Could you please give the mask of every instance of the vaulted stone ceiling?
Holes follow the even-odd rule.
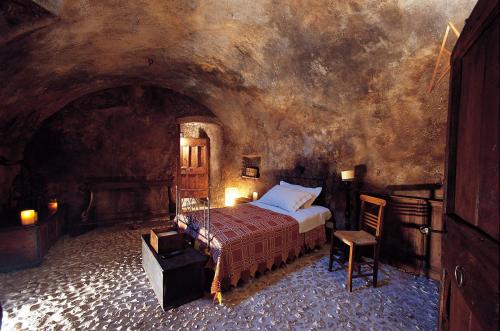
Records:
[[[38,0],[39,6],[27,1],[7,0],[7,3],[36,7],[43,15],[27,14],[25,20],[16,25],[0,24],[0,34],[5,35],[0,48],[0,153],[14,159],[21,156],[26,142],[46,118],[80,96],[109,87],[127,85],[156,85],[171,89],[191,97],[211,109],[223,123],[228,146],[226,180],[237,181],[242,154],[262,154],[264,172],[293,167],[296,163],[323,164],[332,171],[364,163],[368,170],[367,181],[376,186],[391,184],[439,181],[442,177],[446,125],[447,83],[443,82],[432,94],[427,89],[440,41],[448,20],[452,20],[460,29],[474,4],[473,0],[330,1],[322,0],[299,1],[243,0],[239,1],[89,0],[70,1]],[[5,23],[8,11],[1,12]]]

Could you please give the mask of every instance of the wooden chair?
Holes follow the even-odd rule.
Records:
[[[352,279],[358,277],[373,276],[373,286],[377,287],[377,282],[378,264],[384,212],[384,207],[387,205],[385,200],[365,195],[360,195],[361,202],[360,231],[332,231],[331,249],[330,254],[329,271],[332,271],[333,260],[337,261],[341,266],[345,268],[345,257],[339,260],[334,257],[334,236],[350,247],[349,253],[348,274],[348,290],[352,293]],[[374,246],[373,262],[355,262],[356,246]],[[369,265],[373,272],[370,274],[361,274],[360,265]],[[357,268],[357,274],[353,276],[353,269]],[[372,209],[378,209],[378,212],[373,213]]]

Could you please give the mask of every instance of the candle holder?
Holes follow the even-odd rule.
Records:
[[[31,209],[29,210],[24,210],[20,212],[20,217],[22,225],[32,225],[36,223],[38,216],[37,212],[35,210]]]
[[[47,206],[50,214],[54,214],[56,213],[58,208],[58,204],[57,200],[53,198],[53,199],[50,200]]]

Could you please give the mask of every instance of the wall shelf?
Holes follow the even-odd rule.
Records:
[[[247,179],[251,179],[256,180],[260,178],[258,177],[253,177],[242,175],[241,178]]]

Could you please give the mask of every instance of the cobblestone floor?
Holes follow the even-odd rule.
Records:
[[[428,279],[407,274],[383,264],[379,273],[380,286],[374,289],[366,279],[354,279],[354,292],[348,293],[345,288],[346,275],[345,271],[328,272],[328,247],[305,255],[284,267],[270,272],[224,294],[223,305],[214,305],[208,296],[165,313],[159,306],[141,265],[140,234],[147,233],[147,227],[133,228],[122,226],[94,230],[76,238],[62,237],[51,250],[40,267],[16,272],[0,274],[0,298],[3,308],[2,330],[47,330],[101,330],[105,329],[118,330],[188,329],[231,330],[251,329],[260,330],[318,330],[322,329],[355,330],[435,330],[437,325],[438,303],[438,283]]]

